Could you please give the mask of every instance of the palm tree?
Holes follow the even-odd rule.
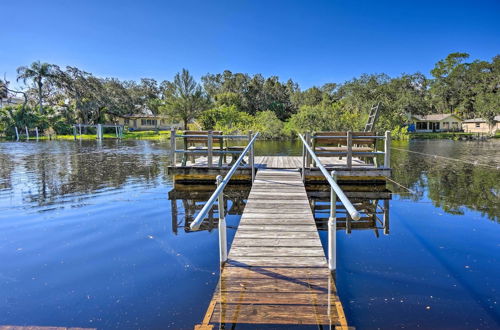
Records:
[[[17,68],[18,78],[17,76],[17,81],[22,80],[25,84],[27,80],[32,80],[38,89],[39,105],[40,113],[43,113],[43,106],[42,102],[43,100],[42,89],[44,82],[47,78],[52,78],[55,74],[57,67],[58,66],[47,63],[41,63],[40,60],[32,63],[29,67],[23,66]]]

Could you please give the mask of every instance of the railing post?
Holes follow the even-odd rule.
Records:
[[[302,179],[304,183],[305,181],[305,171],[306,155],[307,151],[304,143],[303,142],[302,155]]]
[[[350,168],[352,167],[352,141],[353,143],[352,137],[352,133],[353,132],[349,131],[347,133],[347,160],[346,158],[347,163],[347,167]]]
[[[223,189],[218,196],[218,203],[219,221],[218,225],[219,237],[220,264],[222,265],[226,262],[227,258],[227,238],[226,231],[225,212],[224,208]],[[222,184],[222,176],[218,175],[216,179],[218,187]]]
[[[213,131],[208,131],[208,137],[207,146],[208,152],[207,159],[209,169],[211,166],[212,168],[213,156]]]
[[[308,168],[311,164],[311,157],[308,152],[307,154],[306,152],[306,163]],[[305,140],[309,147],[311,135],[309,132],[306,132],[305,136]]]
[[[391,138],[391,133],[390,131],[386,131],[385,134],[385,138],[384,157],[384,167],[386,168],[390,168],[390,156]]]
[[[251,170],[251,178],[252,182],[253,182],[255,178],[254,153],[254,144],[252,144],[250,148],[249,161],[250,166]],[[253,137],[253,132],[251,129],[248,134],[248,143],[251,143],[251,141]]]
[[[170,131],[170,142],[171,152],[172,166],[175,167],[176,165],[176,131],[175,127],[172,127]]]
[[[332,272],[336,270],[336,212],[336,201],[337,197],[335,191],[331,186],[330,214],[328,222],[328,264],[329,268]],[[336,170],[331,172],[332,179],[336,182],[337,181]]]

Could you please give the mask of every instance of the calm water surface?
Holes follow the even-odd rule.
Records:
[[[218,232],[207,222],[202,232],[189,232],[186,225],[210,194],[214,187],[180,188],[172,190],[172,181],[167,172],[168,143],[148,141],[59,141],[55,142],[0,142],[0,320],[0,325],[67,326],[105,329],[189,329],[201,321],[218,280]],[[389,210],[390,230],[387,236],[379,229],[338,231],[338,261],[337,284],[349,323],[359,329],[386,328],[420,328],[473,329],[500,328],[500,169],[500,142],[414,141],[394,144],[392,159],[395,183],[387,186],[393,192]],[[233,239],[248,189],[236,186],[228,190],[229,208],[229,241]],[[300,145],[292,142],[259,142],[256,154],[300,154]],[[451,161],[425,156],[419,153],[434,154],[459,159]],[[321,237],[326,244],[326,232],[320,231]]]

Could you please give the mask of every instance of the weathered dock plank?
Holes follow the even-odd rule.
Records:
[[[302,180],[299,172],[279,169],[260,169],[255,179],[226,263],[222,269],[220,280],[203,322],[197,329],[209,329],[212,325],[249,324],[287,324],[329,326],[347,330],[347,322],[331,275]],[[292,160],[270,159],[271,164],[279,166],[297,166]]]

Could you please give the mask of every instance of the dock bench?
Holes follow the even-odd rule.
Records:
[[[374,132],[339,132],[325,131],[323,132],[317,132],[313,134],[312,144],[312,148],[319,157],[336,155],[340,158],[345,155],[352,158],[352,154],[361,153],[372,153],[376,151],[376,138],[373,138]],[[374,154],[362,156],[373,163],[376,163],[376,159]]]
[[[184,150],[189,151],[200,151],[200,154],[208,153],[208,136],[210,131],[184,131],[183,134],[184,146]],[[223,133],[222,131],[211,131],[211,134],[218,137],[213,138],[213,145],[217,141],[218,146],[212,145],[212,150],[217,151],[224,151],[224,138],[222,137]],[[182,166],[186,166],[189,155],[191,155],[191,160],[194,164],[195,158],[195,153],[184,153],[182,161]],[[219,167],[222,166],[222,162],[225,157],[222,153],[219,156]]]

